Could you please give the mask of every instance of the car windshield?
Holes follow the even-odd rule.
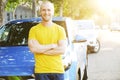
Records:
[[[82,23],[84,24],[80,24],[78,25],[80,29],[93,29],[93,25],[86,24]]]
[[[3,46],[12,46],[23,45],[27,45],[28,35],[29,31],[32,26],[38,24],[36,23],[32,23],[27,22],[23,23],[19,23],[7,25],[4,25],[3,28],[0,29],[0,34],[1,32],[0,37],[0,45]]]
[[[79,21],[75,21],[75,23],[78,27],[78,29],[82,30],[86,30],[95,29],[95,25],[94,22],[87,20],[79,20],[81,21],[77,20]]]

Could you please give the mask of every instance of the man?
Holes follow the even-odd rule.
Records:
[[[65,30],[60,26],[52,22],[52,17],[54,14],[54,6],[51,2],[47,1],[44,1],[41,5],[40,10],[40,14],[42,18],[42,22],[37,25],[31,28],[30,33],[29,31],[29,36],[28,45],[32,53],[34,53],[35,61],[35,80],[64,80],[64,67],[62,61],[62,56],[60,55],[64,54],[66,47],[66,37]]]

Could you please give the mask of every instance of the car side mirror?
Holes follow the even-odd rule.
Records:
[[[88,40],[86,38],[80,35],[76,35],[73,41],[73,43],[75,43],[86,42]]]

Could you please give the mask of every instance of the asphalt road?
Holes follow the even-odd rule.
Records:
[[[120,32],[112,32],[105,30],[103,31],[101,31],[100,37],[101,47],[100,51],[97,53],[93,53],[88,55],[88,80],[120,80]]]

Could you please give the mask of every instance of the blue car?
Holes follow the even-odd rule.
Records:
[[[25,80],[34,79],[34,56],[30,51],[28,47],[28,42],[27,44],[28,39],[28,35],[30,28],[37,24],[41,21],[41,18],[32,18],[28,19],[14,20],[7,23],[0,27],[0,78],[8,80],[10,80],[10,77],[14,77],[12,80],[16,80],[15,79],[15,77],[19,78],[19,80]],[[65,80],[87,80],[87,50],[86,39],[81,36],[79,36],[75,35],[73,31],[74,29],[74,24],[72,24],[72,19],[64,17],[54,17],[52,21],[60,25],[65,29],[67,36],[68,41],[68,45],[65,53],[63,56],[63,60],[65,72]]]

